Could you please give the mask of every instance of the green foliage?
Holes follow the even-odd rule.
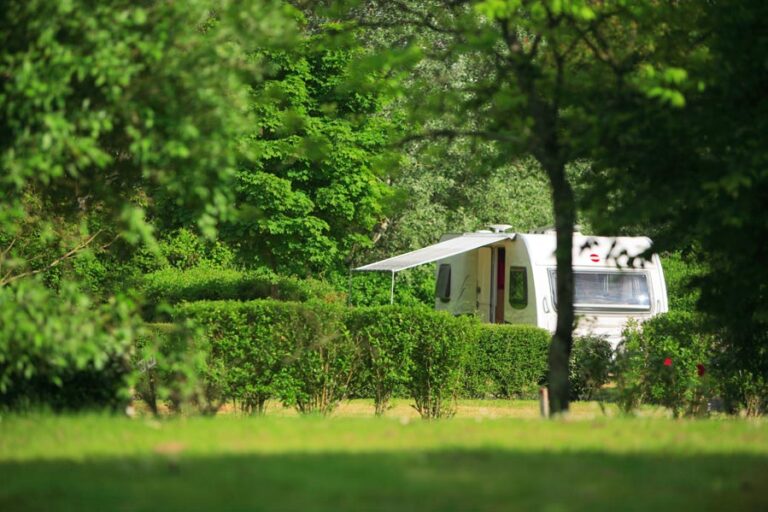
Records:
[[[621,411],[625,414],[631,414],[642,402],[644,395],[645,345],[641,335],[640,327],[636,322],[630,321],[625,328],[622,339],[615,354],[613,372],[615,377],[617,392],[617,403]]]
[[[455,317],[446,312],[438,312],[423,307],[412,309],[410,314],[411,330],[413,338],[412,361],[407,388],[415,402],[414,406],[423,419],[433,419],[452,416],[455,412],[455,401],[460,392],[465,372],[465,365],[472,346],[477,341],[477,328],[476,319],[469,317]]]
[[[343,274],[339,273],[331,274],[328,279],[339,289],[345,290],[348,294],[350,304],[354,306],[382,306],[390,304],[391,292],[391,274],[380,272],[352,272],[350,276],[349,272]],[[426,305],[432,307],[435,299],[435,272],[434,265],[425,265],[398,272],[395,276],[394,304],[406,306]],[[371,260],[365,260],[366,264],[375,258],[371,256]]]
[[[699,317],[693,313],[679,312],[660,315],[645,322],[640,326],[629,326],[616,354],[616,367],[617,381],[622,409],[629,412],[642,400],[668,407],[676,418],[682,413],[688,415],[699,415],[707,413],[707,403],[715,390],[710,373],[713,338],[705,334]]]
[[[159,251],[161,255],[162,261],[175,268],[186,270],[198,267],[229,268],[234,264],[235,254],[231,249],[218,240],[209,240],[185,228],[181,228],[163,237],[159,244]]]
[[[283,302],[268,300],[247,301],[200,301],[176,306],[176,319],[189,319],[205,330],[207,343],[202,359],[199,389],[218,390],[222,401],[233,400],[245,411],[262,413],[267,399],[276,398],[304,413],[330,413],[342,398],[349,396],[353,389],[372,390],[378,415],[384,413],[392,395],[406,391],[415,402],[414,406],[425,419],[449,417],[454,413],[454,401],[462,390],[465,376],[488,387],[497,397],[523,394],[536,386],[545,374],[548,334],[541,329],[524,326],[479,326],[472,317],[456,317],[422,307],[389,306],[345,309],[336,304]],[[181,356],[173,348],[156,356],[157,366],[190,359]],[[174,369],[161,369],[167,376],[174,377]],[[188,377],[182,372],[178,376],[185,382]]]
[[[243,258],[277,271],[303,275],[338,267],[352,247],[369,244],[369,233],[380,219],[389,191],[387,184],[379,178],[393,125],[382,113],[382,100],[374,89],[365,90],[350,83],[350,64],[353,56],[362,51],[354,44],[340,44],[327,34],[321,25],[291,50],[259,52],[268,67],[264,83],[251,88],[251,107],[258,120],[244,141],[245,160],[236,180],[238,215],[222,232],[237,245]],[[366,83],[375,84],[375,77],[371,73]]]
[[[310,303],[299,308],[293,322],[293,330],[289,336],[294,341],[293,346],[294,352],[287,370],[291,378],[291,386],[282,392],[281,398],[285,404],[293,405],[303,414],[313,413],[330,414],[347,394],[355,374],[360,371],[361,361],[359,347],[355,344],[344,323],[344,310],[338,305]]]
[[[358,371],[358,352],[343,323],[342,308],[333,304],[284,302],[265,300],[247,302],[227,301],[201,301],[178,306],[176,312],[177,318],[188,318],[204,328],[209,341],[208,365],[218,371],[204,376],[216,389],[221,389],[223,400],[234,400],[244,410],[250,412],[263,412],[268,398],[279,398],[284,404],[294,406],[301,412],[329,414],[346,394],[354,372]]]
[[[136,374],[136,393],[150,408],[155,415],[159,412],[158,401],[169,403],[171,411],[180,412],[186,405],[193,405],[204,414],[215,414],[224,403],[225,397],[221,375],[224,370],[222,362],[212,358],[210,345],[205,335],[189,321],[175,324],[146,324],[144,335],[136,341],[137,349],[134,359],[134,367]]]
[[[231,301],[204,301],[181,306],[176,313],[192,319],[206,331],[210,345],[208,358],[221,373],[212,376],[217,387],[221,388],[227,399],[233,400],[246,412],[263,413],[267,399],[286,394],[284,387],[290,384],[287,372],[287,361],[295,353],[294,339],[290,334],[296,326],[296,316],[300,305],[261,301],[244,303]]]
[[[27,0],[9,2],[0,18],[0,76],[14,78],[0,84],[0,159],[2,163],[0,221],[4,233],[16,234],[15,222],[25,214],[24,195],[33,192],[47,207],[47,223],[54,212],[73,216],[92,208],[123,226],[132,240],[152,237],[142,213],[139,186],[145,185],[143,192],[176,203],[210,235],[216,218],[227,214],[230,195],[228,182],[234,175],[236,151],[234,142],[244,131],[247,117],[244,78],[256,77],[261,65],[256,59],[244,57],[256,46],[275,46],[286,40],[292,24],[279,4],[267,1],[243,5],[225,1],[156,2],[139,6],[127,0],[96,5],[84,0],[65,1]]]
[[[364,375],[360,376],[359,380],[367,382],[374,398],[376,415],[382,415],[387,409],[393,395],[404,388],[411,374],[413,362],[411,358],[415,343],[416,325],[414,321],[414,309],[409,307],[396,306],[353,308],[348,311],[346,321],[350,332],[362,354]]]
[[[483,324],[478,327],[478,341],[472,348],[472,355],[468,364],[469,375],[467,377],[465,387],[470,396],[509,398],[529,398],[537,395],[538,386],[545,380],[547,369],[547,353],[551,337],[550,333],[537,327],[518,325],[497,325]]]
[[[662,258],[662,263],[668,295],[670,311],[679,311],[694,312],[700,297],[700,290],[696,288],[696,282],[706,271],[705,263],[693,253],[684,255],[677,251]]]
[[[134,337],[138,329],[134,321],[133,303],[117,296],[102,304],[93,304],[72,283],[62,282],[58,293],[45,288],[38,280],[25,280],[11,286],[0,287],[0,400],[0,405],[13,408],[47,406],[57,410],[102,407],[118,408],[127,402],[131,383],[130,360]]]
[[[173,268],[167,268],[144,276],[141,286],[148,301],[153,305],[165,301],[172,303],[183,301],[216,300],[249,300],[261,298],[271,298],[287,301],[306,301],[312,299],[335,300],[340,297],[333,288],[321,281],[280,276],[265,270],[247,272],[231,269],[202,267],[188,270],[180,270]]]
[[[728,371],[751,374],[756,383],[768,376],[768,356],[764,348],[768,334],[768,253],[764,240],[768,239],[765,206],[768,189],[768,147],[764,142],[768,127],[768,101],[764,93],[768,72],[762,63],[768,51],[768,40],[754,41],[749,35],[768,14],[768,4],[759,0],[746,0],[735,9],[732,3],[720,0],[701,4],[672,4],[665,17],[675,15],[676,36],[658,39],[656,58],[643,65],[644,73],[659,82],[652,87],[674,87],[684,94],[685,108],[671,108],[657,97],[623,92],[599,98],[606,111],[603,122],[595,125],[602,147],[585,179],[587,186],[583,205],[596,227],[609,233],[620,229],[650,233],[657,251],[681,251],[692,256],[697,275],[694,294],[690,298],[721,334],[722,351],[736,355]],[[664,73],[661,69],[685,68],[687,81],[681,72]],[[679,306],[687,310],[689,302]]]
[[[570,362],[570,387],[572,400],[592,400],[599,389],[608,382],[611,368],[613,351],[610,343],[605,338],[597,336],[582,336],[574,339]]]
[[[758,358],[745,362],[746,354],[731,349],[720,341],[712,359],[712,375],[717,381],[725,410],[730,413],[735,414],[743,411],[747,416],[756,416],[768,413],[768,377],[760,370],[768,348],[768,344],[764,339]]]

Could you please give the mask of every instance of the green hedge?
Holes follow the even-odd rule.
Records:
[[[522,325],[502,325],[484,324],[479,327],[478,340],[469,364],[469,374],[465,384],[466,393],[471,397],[522,398],[535,397],[539,386],[544,382],[547,370],[547,354],[551,336],[547,331],[537,327]]]
[[[321,281],[309,279],[304,280],[292,277],[279,276],[267,271],[259,271],[247,272],[231,269],[209,268],[202,267],[186,270],[168,268],[148,274],[142,278],[141,286],[148,301],[153,305],[164,301],[172,304],[185,301],[220,300],[249,300],[269,298],[285,301],[296,301],[300,302],[316,299],[329,301],[339,299],[340,295],[329,285]]]
[[[346,320],[350,332],[361,352],[364,364],[358,377],[363,389],[370,390],[374,398],[377,416],[384,413],[392,396],[404,392],[414,400],[415,407],[424,418],[446,417],[454,414],[455,400],[460,392],[470,348],[476,343],[477,321],[467,317],[455,317],[443,312],[436,312],[423,306],[384,306],[348,309]]]
[[[209,385],[222,389],[226,396],[235,401],[246,411],[262,412],[267,399],[275,397],[305,413],[316,412],[328,414],[347,393],[353,375],[359,365],[359,356],[343,322],[343,308],[335,304],[282,302],[270,300],[245,301],[205,301],[183,304],[176,308],[177,319],[192,319],[206,330],[210,345],[208,366],[221,370],[206,376],[212,381]]]
[[[333,303],[312,302],[306,303],[256,300],[252,301],[202,301],[178,305],[175,310],[177,322],[193,321],[206,332],[207,343],[196,343],[196,347],[208,347],[200,372],[201,384],[197,387],[215,392],[195,394],[205,398],[219,394],[227,400],[234,401],[245,411],[262,412],[267,399],[276,398],[304,413],[317,412],[327,414],[345,397],[365,389],[375,400],[377,414],[383,414],[393,394],[404,393],[413,399],[416,408],[424,418],[446,417],[454,414],[456,398],[465,390],[467,381],[480,382],[495,396],[522,395],[535,389],[544,376],[549,335],[543,330],[525,326],[482,326],[472,317],[456,317],[420,306],[413,307],[393,306],[362,308],[345,308]],[[168,355],[170,351],[156,350],[157,360],[182,361],[184,357]]]

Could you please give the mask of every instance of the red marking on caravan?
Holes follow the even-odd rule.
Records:
[[[599,262],[600,259],[598,254],[594,253],[590,254],[590,260],[593,262]]]

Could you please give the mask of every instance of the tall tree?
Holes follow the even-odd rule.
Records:
[[[467,69],[463,80],[454,80],[451,72],[425,81],[411,80],[404,83],[408,96],[416,100],[412,105],[412,123],[423,130],[412,138],[468,136],[495,142],[499,157],[512,162],[527,154],[535,157],[550,184],[556,235],[558,318],[549,353],[549,385],[553,413],[568,410],[568,363],[572,345],[574,284],[572,267],[573,231],[577,213],[573,187],[566,170],[568,164],[589,158],[599,144],[593,128],[602,122],[603,109],[594,106],[609,91],[626,87],[644,88],[649,85],[634,79],[642,70],[641,65],[653,52],[654,42],[675,6],[658,6],[653,2],[590,2],[583,0],[437,0],[423,1],[393,0],[385,2],[358,2],[353,12],[359,26],[371,29],[400,30],[404,27],[416,27],[399,45],[380,51],[378,63],[388,68],[403,56],[419,52],[425,61],[440,62],[443,69]],[[664,102],[677,99],[674,83],[656,86]]]
[[[395,124],[381,113],[385,99],[372,87],[352,87],[347,85],[350,61],[362,50],[354,45],[338,44],[324,35],[322,24],[317,24],[306,31],[301,43],[286,51],[264,51],[261,56],[268,65],[264,81],[251,87],[251,107],[256,121],[243,141],[244,153],[236,178],[237,217],[226,225],[223,235],[237,246],[249,265],[265,265],[282,272],[304,274],[338,268],[353,247],[369,245],[368,235],[380,218],[389,194],[389,187],[380,177],[389,140]],[[376,81],[370,74],[366,79],[369,84]]]
[[[228,214],[231,196],[229,184],[235,173],[237,141],[247,126],[247,101],[242,75],[256,76],[261,64],[249,56],[254,47],[280,46],[289,38],[293,23],[283,4],[266,0],[242,5],[227,1],[164,2],[19,0],[4,3],[0,16],[0,284],[6,284],[55,266],[87,246],[107,244],[116,232],[133,241],[151,238],[151,230],[144,219],[144,208],[161,193],[189,211],[205,232],[212,232],[217,219]],[[31,252],[33,237],[57,253]],[[95,215],[113,229],[103,229],[90,222]],[[61,224],[76,227],[59,233]]]
[[[587,176],[585,206],[594,222],[607,229],[654,229],[656,244],[660,250],[681,248],[691,251],[704,265],[703,275],[695,281],[701,293],[698,305],[722,332],[723,354],[732,366],[728,374],[746,370],[768,386],[768,218],[764,212],[768,197],[768,100],[764,91],[768,90],[768,37],[764,34],[768,5],[760,1],[735,2],[718,0],[697,4],[695,12],[677,26],[690,26],[687,45],[669,38],[659,41],[665,59],[678,68],[669,76],[650,68],[645,70],[643,80],[678,80],[681,93],[672,108],[658,103],[655,96],[628,90],[604,98],[614,125],[601,127],[600,138],[606,150],[596,155],[595,164]]]

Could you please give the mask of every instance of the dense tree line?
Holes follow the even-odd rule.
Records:
[[[554,411],[568,409],[568,374],[573,322],[572,233],[577,220],[602,232],[651,234],[657,251],[678,251],[698,269],[689,285],[701,291],[696,305],[706,316],[706,329],[717,333],[733,370],[768,380],[766,300],[766,126],[766,38],[751,38],[768,12],[761,2],[684,2],[549,0],[284,2],[278,1],[108,2],[9,1],[0,16],[0,283],[2,301],[61,293],[69,304],[77,292],[97,303],[142,301],[141,276],[165,269],[215,268],[321,278],[346,291],[348,268],[360,262],[431,243],[446,231],[474,230],[492,222],[507,222],[521,232],[549,222],[557,226],[559,320],[548,358]],[[423,269],[405,277],[403,302],[430,301],[431,275]],[[34,314],[0,327],[0,351],[8,351],[16,332],[34,332]],[[358,299],[372,303],[378,297],[375,279],[359,285]]]

